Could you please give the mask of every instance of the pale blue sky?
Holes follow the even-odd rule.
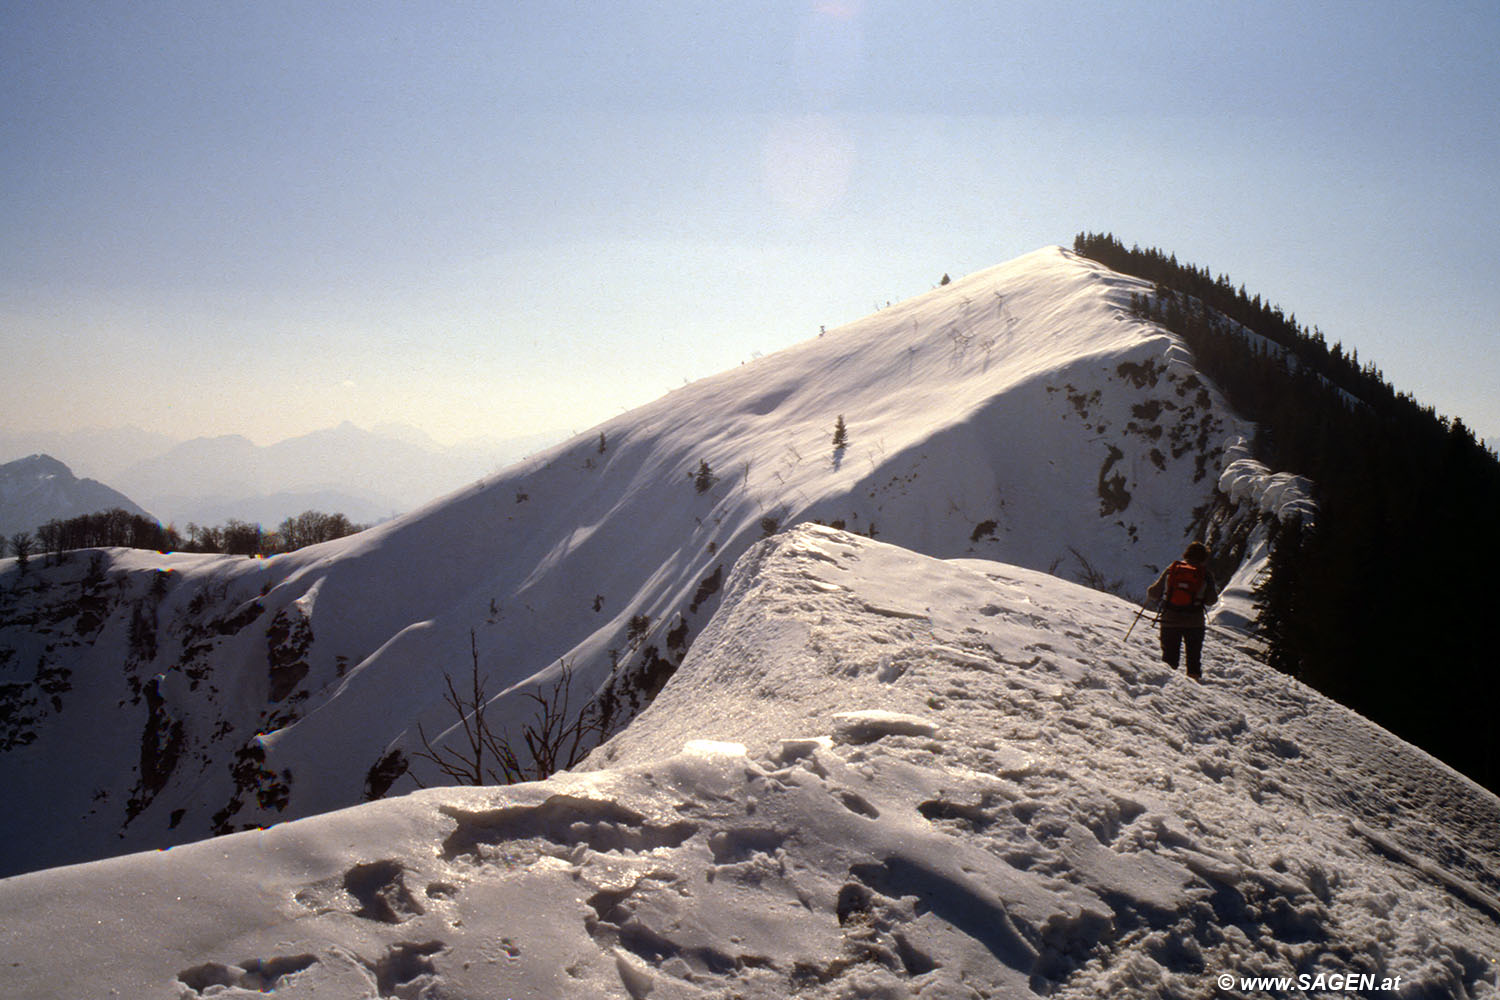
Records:
[[[1500,230],[1500,8],[1494,4],[1280,3],[700,3],[0,3],[0,341],[7,367],[0,426],[14,431],[131,424],[184,436],[237,432],[263,443],[342,421],[411,423],[442,439],[583,428],[681,384],[859,317],[880,304],[1093,228],[1226,272],[1379,365],[1396,387],[1500,440],[1500,284],[1493,239]]]

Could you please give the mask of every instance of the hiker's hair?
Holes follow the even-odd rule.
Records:
[[[1202,565],[1208,563],[1210,556],[1210,549],[1201,541],[1193,541],[1187,547],[1183,556],[1184,560],[1194,565]]]

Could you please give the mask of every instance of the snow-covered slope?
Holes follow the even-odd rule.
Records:
[[[814,519],[937,557],[989,557],[1136,596],[1203,522],[1239,523],[1217,491],[1230,443],[1253,432],[1229,412],[1174,337],[1129,315],[1129,295],[1149,288],[1057,247],[970,276],[779,353],[691,385],[404,517],[346,539],[265,560],[128,553],[80,554],[62,567],[0,568],[0,794],[10,803],[49,805],[0,812],[1,874],[187,840],[349,805],[370,795],[412,788],[420,732],[442,734],[456,719],[443,697],[445,673],[466,680],[475,643],[495,725],[513,733],[535,707],[525,696],[569,670],[578,703],[612,677],[624,706],[647,701],[708,621],[728,569],[760,537]],[[832,445],[840,416],[849,440]]]
[[[1500,997],[1500,800],[1364,720],[1253,660],[1216,633],[1202,686],[1166,670],[1146,642],[1122,642],[1133,605],[1029,569],[975,560],[940,561],[844,532],[807,525],[753,546],[728,579],[723,604],[655,703],[576,772],[514,787],[430,790],[209,842],[0,880],[0,947],[5,996],[251,997],[740,998],[1376,996]]]

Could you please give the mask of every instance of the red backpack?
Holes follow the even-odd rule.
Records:
[[[1179,560],[1169,566],[1166,577],[1166,585],[1163,601],[1166,606],[1182,609],[1191,607],[1199,603],[1199,597],[1205,582],[1206,568]]]

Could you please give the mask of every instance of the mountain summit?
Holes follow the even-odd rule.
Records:
[[[0,465],[0,537],[8,537],[17,532],[33,532],[40,526],[52,520],[66,520],[80,515],[118,509],[143,517],[151,516],[123,493],[92,479],[80,479],[62,462],[46,454],[37,454]]]

